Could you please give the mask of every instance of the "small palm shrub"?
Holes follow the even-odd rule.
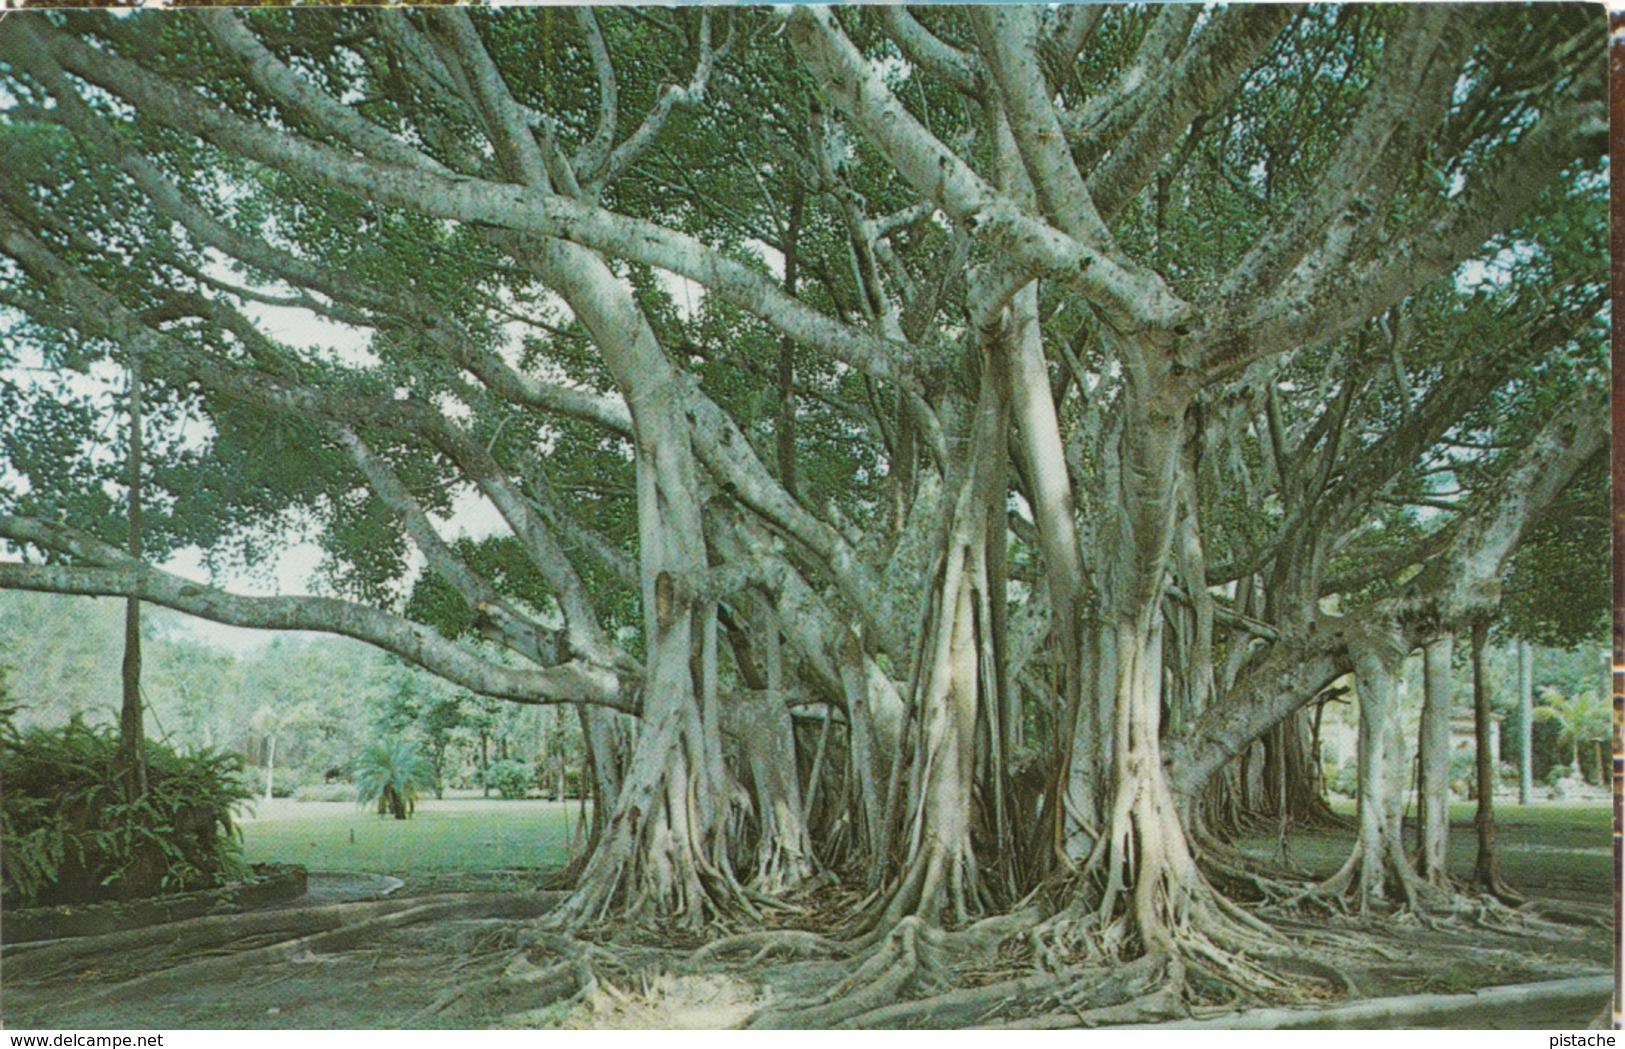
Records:
[[[0,780],[5,786],[0,808],[0,890],[8,907],[94,902],[216,887],[248,872],[241,858],[240,831],[233,823],[233,811],[250,796],[239,756],[206,750],[183,755],[160,743],[147,741],[148,792],[132,801],[116,759],[117,735],[110,727],[92,728],[76,717],[65,728],[17,730],[11,717],[16,707],[7,707],[0,696]]]
[[[422,792],[434,784],[433,768],[409,741],[378,742],[368,747],[356,762],[354,776],[357,800],[362,804],[376,804],[378,815],[389,814],[402,821],[411,815]]]

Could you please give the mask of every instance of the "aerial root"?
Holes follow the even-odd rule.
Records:
[[[919,978],[927,982],[940,982],[940,932],[931,928],[920,917],[908,916],[899,921],[888,934],[882,944],[849,976],[814,1002],[777,1009],[767,1009],[753,1016],[746,1026],[750,1028],[831,1028],[847,1026],[849,1021],[894,1000]]]

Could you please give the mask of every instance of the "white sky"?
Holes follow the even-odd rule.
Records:
[[[321,548],[310,542],[296,542],[290,534],[285,545],[271,556],[269,563],[256,572],[227,571],[213,576],[204,562],[204,552],[196,546],[185,548],[157,567],[187,579],[251,596],[308,595],[324,593],[316,572],[322,560]],[[249,303],[243,312],[268,336],[288,346],[334,358],[359,368],[378,364],[377,358],[366,349],[367,332],[331,322],[305,309]],[[465,486],[454,497],[451,515],[447,519],[432,518],[447,539],[480,538],[509,531],[491,502]],[[177,629],[193,638],[240,654],[264,644],[277,632],[234,627],[184,615],[176,623]],[[68,376],[69,386],[77,392],[123,392],[123,376],[112,370],[87,377]],[[402,585],[404,593],[422,566],[416,556]],[[5,484],[18,485],[23,480],[14,474],[0,478]],[[200,441],[208,436],[207,423],[196,422]],[[23,367],[37,367],[39,361],[23,361]],[[15,377],[26,383],[30,377],[20,372]]]

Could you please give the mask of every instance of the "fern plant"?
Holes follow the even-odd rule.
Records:
[[[121,777],[116,734],[111,728],[86,726],[78,717],[62,728],[17,730],[14,710],[0,689],[0,780],[6,785],[0,808],[0,890],[7,906],[87,902],[213,887],[246,873],[233,811],[249,796],[239,757],[207,750],[183,755],[160,743],[147,741],[148,791],[132,800]]]

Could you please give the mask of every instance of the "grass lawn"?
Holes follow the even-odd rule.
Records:
[[[1612,850],[1612,811],[1610,803],[1517,805],[1497,798],[1495,808],[1498,849],[1503,876],[1515,888],[1523,888],[1538,894],[1611,897],[1614,876]],[[1342,831],[1293,831],[1288,842],[1292,861],[1301,868],[1325,876],[1335,871],[1348,856],[1356,838],[1354,829]],[[1471,876],[1478,842],[1473,824],[1475,802],[1451,804],[1450,869],[1459,878]],[[1247,835],[1237,844],[1254,855],[1271,858],[1275,852],[1275,837],[1268,835]],[[1408,848],[1415,847],[1414,815],[1407,813],[1404,838]],[[1333,802],[1333,809],[1352,820],[1356,812],[1352,801]]]
[[[570,841],[579,809],[578,803],[534,800],[511,801],[477,798],[420,799],[414,816],[404,821],[383,817],[352,802],[305,802],[283,799],[256,803],[253,815],[242,823],[245,857],[250,862],[299,863],[312,870],[377,872],[394,875],[559,867],[568,861]]]
[[[377,816],[369,809],[347,802],[302,802],[284,799],[256,803],[254,815],[242,823],[247,861],[299,863],[312,870],[377,872],[420,881],[425,876],[558,867],[566,864],[579,804],[537,800],[509,801],[473,797],[420,800],[414,817],[404,822]],[[1511,885],[1542,895],[1607,898],[1612,892],[1611,809],[1607,803],[1521,806],[1497,800],[1497,836],[1503,873]],[[1355,841],[1353,829],[1294,831],[1289,838],[1290,859],[1297,867],[1326,877],[1346,859]],[[1461,878],[1471,874],[1476,852],[1472,802],[1451,805],[1451,868]],[[1244,837],[1238,844],[1256,856],[1274,857],[1275,835],[1266,833]],[[1341,801],[1333,807],[1353,820],[1353,804]],[[1406,843],[1413,845],[1414,823],[1407,819]]]

